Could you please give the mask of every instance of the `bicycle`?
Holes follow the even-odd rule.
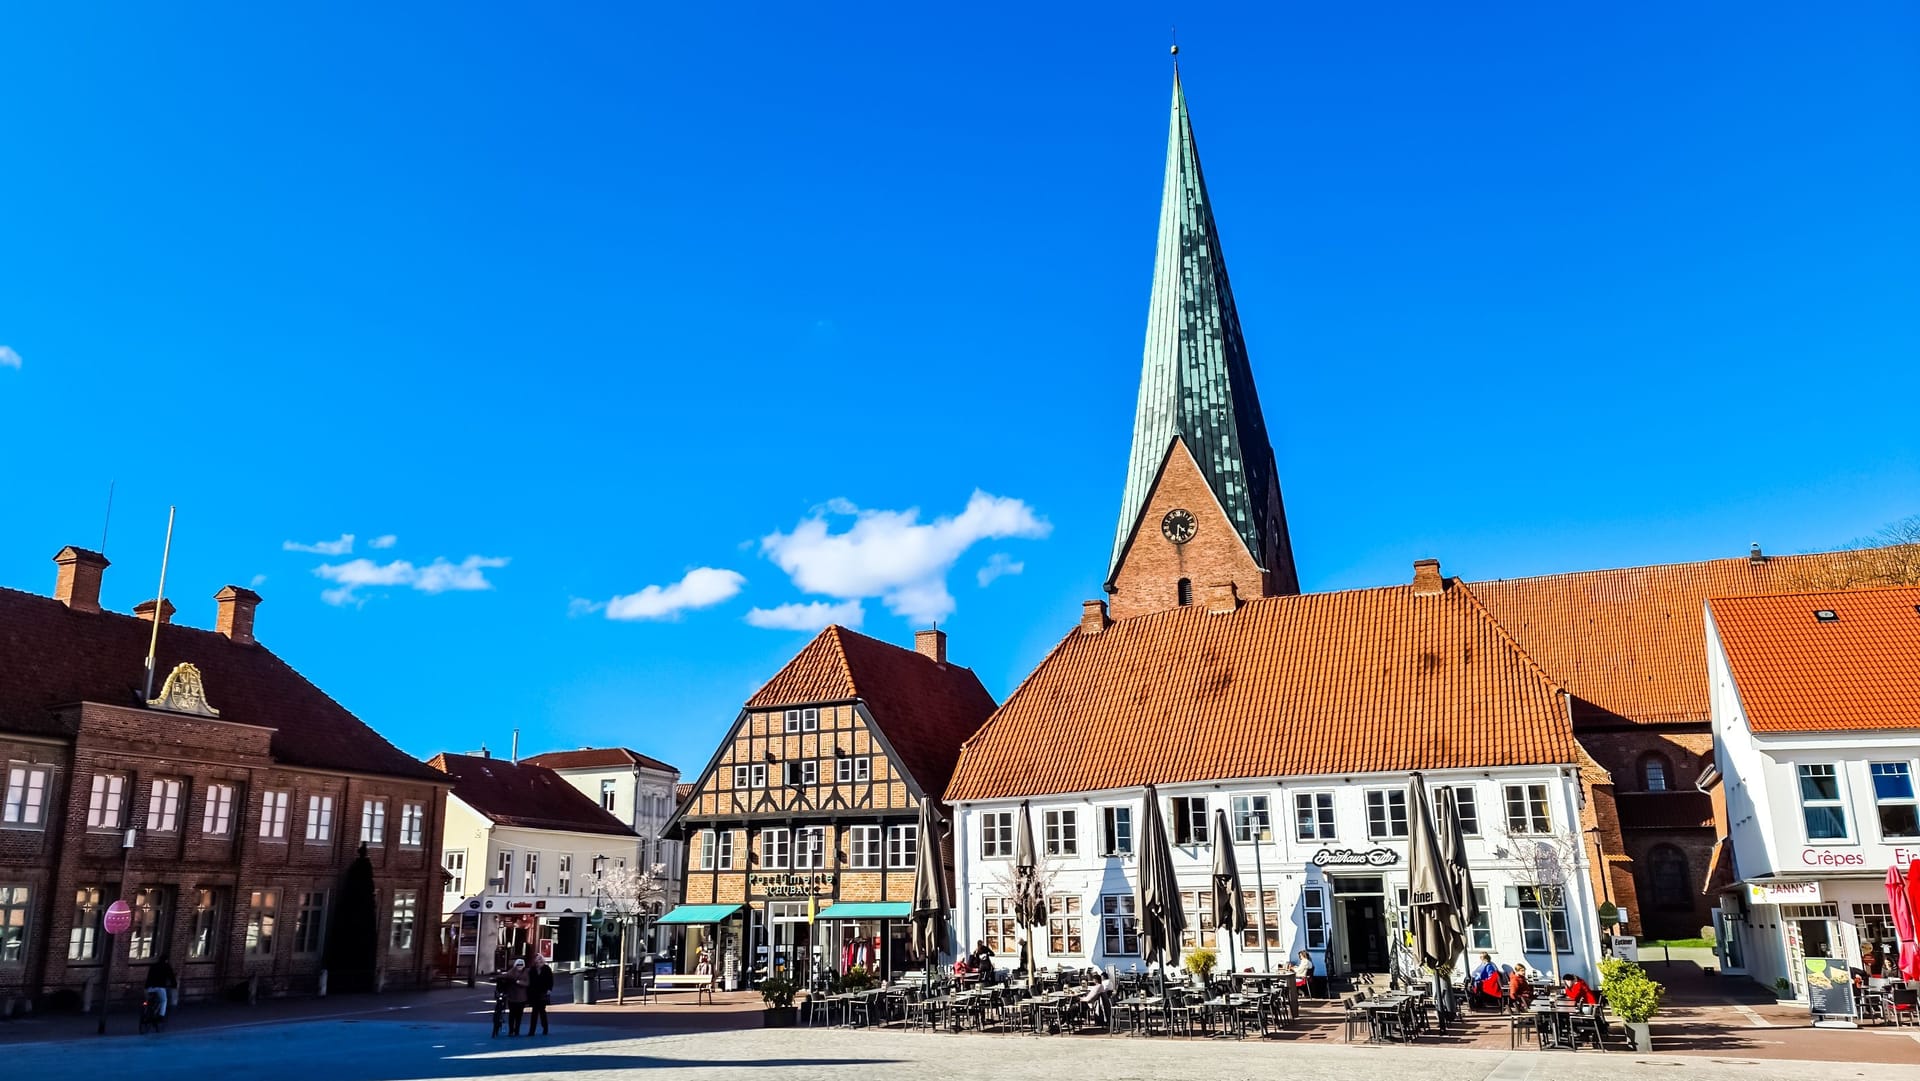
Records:
[[[139,1020],[139,1033],[143,1035],[164,1031],[166,1019],[160,1008],[160,1000],[153,990],[147,990],[143,995]]]

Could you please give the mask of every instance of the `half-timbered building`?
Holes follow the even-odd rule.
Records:
[[[919,843],[937,841],[918,837],[919,801],[944,791],[962,743],[992,714],[996,704],[972,670],[947,662],[945,632],[921,630],[911,651],[835,626],[829,626],[748,701],[665,831],[685,841],[684,902],[659,922],[687,929],[679,964],[690,966],[704,949],[728,987],[779,968],[800,982],[859,964],[884,973],[909,968],[906,922]]]

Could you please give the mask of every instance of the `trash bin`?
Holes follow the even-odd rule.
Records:
[[[589,967],[576,971],[573,976],[573,999],[574,1003],[595,1004],[595,992],[596,974],[594,969]]]

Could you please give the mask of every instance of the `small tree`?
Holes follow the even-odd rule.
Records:
[[[1644,1025],[1657,1011],[1666,989],[1663,985],[1651,979],[1639,965],[1619,958],[1609,958],[1601,962],[1602,983],[1601,990],[1609,1008],[1624,1022]]]
[[[645,868],[614,866],[583,876],[583,894],[593,896],[604,914],[624,928],[630,922],[636,922],[657,912],[666,899],[665,885],[666,869],[664,864],[654,864]],[[621,957],[622,965],[628,959]]]
[[[1500,830],[1505,844],[1495,847],[1496,858],[1514,861],[1513,876],[1520,888],[1531,893],[1534,904],[1541,915],[1554,980],[1557,984],[1561,976],[1558,952],[1554,941],[1553,912],[1560,912],[1569,922],[1568,930],[1571,936],[1571,911],[1566,903],[1568,885],[1578,872],[1578,850],[1570,837],[1559,833],[1539,834],[1515,832],[1510,825]]]

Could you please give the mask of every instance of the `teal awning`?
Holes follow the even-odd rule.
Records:
[[[654,922],[656,926],[663,925],[695,925],[716,924],[723,921],[739,910],[743,906],[736,904],[697,904],[689,905],[684,904],[678,906]]]
[[[911,902],[839,902],[819,911],[816,919],[825,920],[852,919],[905,919],[911,916]]]

